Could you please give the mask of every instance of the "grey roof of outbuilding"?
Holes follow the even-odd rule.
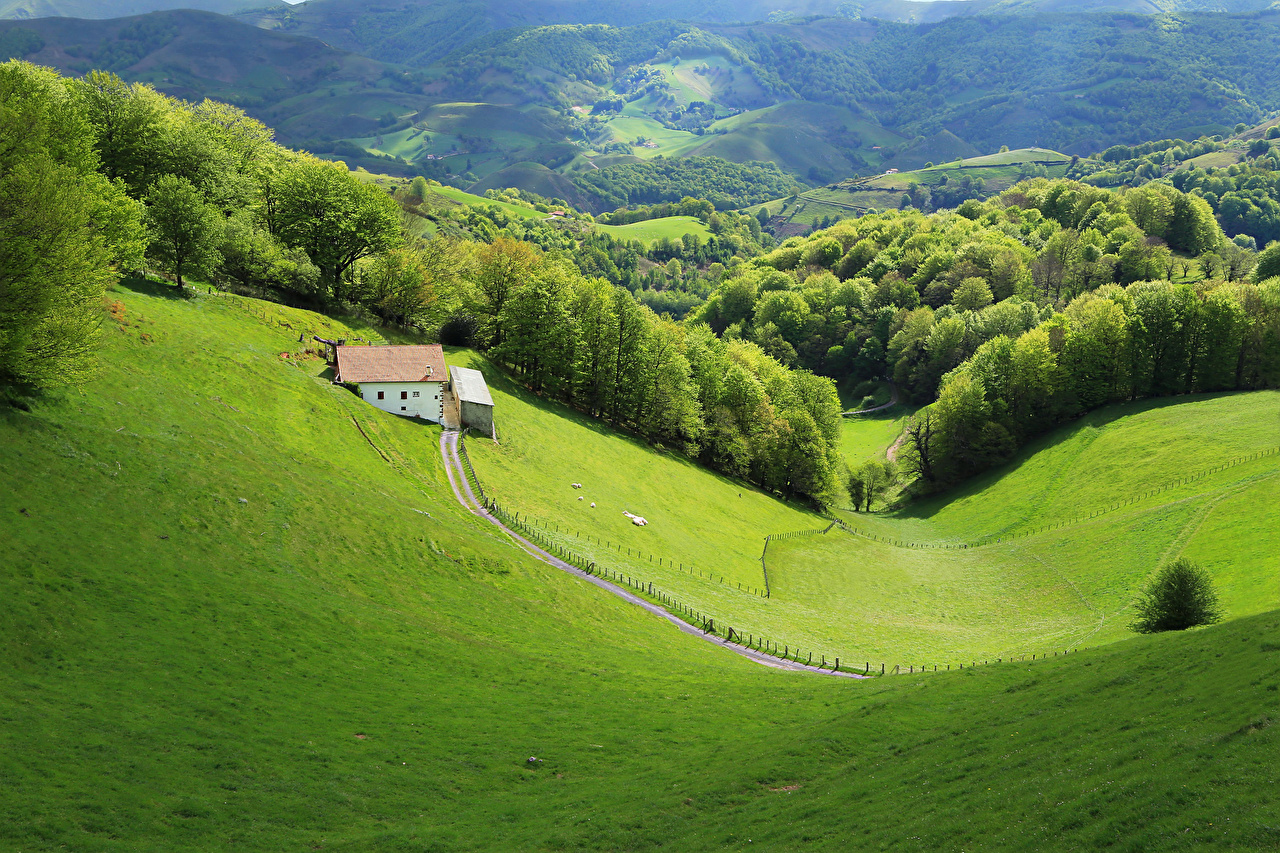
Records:
[[[482,404],[493,407],[494,403],[481,371],[469,368],[450,366],[450,372],[454,393],[460,401]]]

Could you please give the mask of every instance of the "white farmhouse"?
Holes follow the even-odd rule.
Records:
[[[425,419],[438,423],[444,419],[444,388],[448,375],[442,349],[439,344],[414,346],[337,346],[337,381],[358,385],[361,398],[372,405],[394,414]]]

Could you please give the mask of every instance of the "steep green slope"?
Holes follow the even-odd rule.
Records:
[[[770,671],[680,634],[597,590],[531,561],[452,504],[438,466],[437,429],[379,414],[317,377],[321,363],[297,358],[300,333],[378,335],[279,306],[136,285],[113,292],[102,378],[82,390],[51,396],[0,416],[0,583],[7,606],[0,609],[0,780],[0,845],[10,849],[207,850],[770,849],[1096,847],[1117,839],[1149,851],[1204,846],[1261,850],[1280,842],[1274,786],[1280,622],[1274,613],[1186,635],[1149,638],[1055,660],[862,683]]]

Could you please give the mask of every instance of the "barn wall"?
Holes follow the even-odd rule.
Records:
[[[462,425],[471,427],[487,434],[492,432],[493,422],[493,407],[464,400],[460,402]]]

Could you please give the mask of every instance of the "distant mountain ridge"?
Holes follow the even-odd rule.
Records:
[[[232,14],[254,9],[260,10],[272,7],[288,7],[284,0],[0,0],[0,19],[30,19],[48,17],[68,17],[92,19],[108,19],[176,9],[189,9],[226,14]]]
[[[641,6],[619,0],[378,0],[309,0],[305,5],[260,9],[232,17],[193,11],[169,11],[113,20],[54,18],[0,21],[0,59],[15,56],[78,75],[98,67],[189,100],[210,97],[239,105],[277,129],[285,143],[391,174],[420,174],[463,187],[517,186],[569,199],[580,173],[666,156],[773,162],[811,186],[993,152],[1002,147],[1045,147],[1077,156],[1141,140],[1225,135],[1280,111],[1280,81],[1270,72],[1280,34],[1280,13],[1269,0],[1081,0],[942,0],[938,2],[801,0],[797,7],[771,10],[756,0],[739,5],[717,0],[680,6],[671,0]],[[886,19],[926,14],[941,18],[923,25]],[[1180,10],[1209,5],[1229,8],[1233,15]],[[728,19],[767,14],[769,21],[744,22]],[[835,4],[835,17],[817,16]]]

